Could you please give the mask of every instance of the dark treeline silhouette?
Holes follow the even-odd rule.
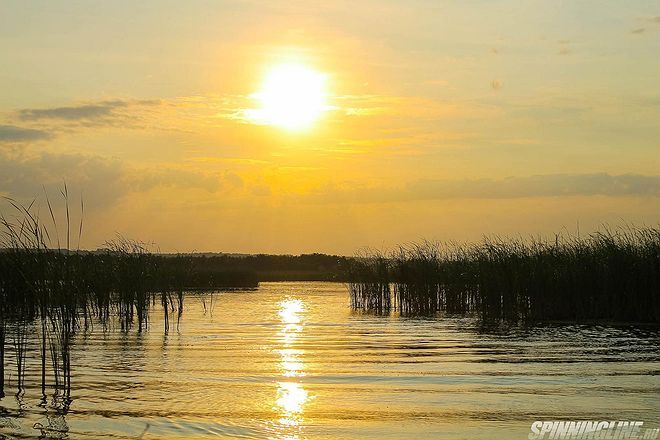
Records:
[[[385,313],[393,311],[406,315],[445,313],[475,314],[486,320],[529,321],[606,321],[660,323],[660,229],[627,227],[592,234],[585,238],[556,236],[554,241],[487,239],[474,245],[440,244],[426,242],[404,246],[388,254],[370,251],[359,256],[350,268],[349,283],[352,305],[356,309]]]
[[[348,281],[348,270],[351,265],[352,258],[340,256],[315,253],[313,254],[291,255],[269,255],[265,254],[247,255],[241,255],[221,254],[217,255],[195,254],[187,254],[197,275],[219,273],[229,276],[233,273],[240,274],[251,274],[259,281]],[[169,255],[164,258],[181,257],[181,255]]]

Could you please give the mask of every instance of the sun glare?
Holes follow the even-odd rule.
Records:
[[[273,67],[269,70],[264,80],[261,90],[252,95],[260,104],[260,108],[249,111],[250,118],[256,123],[272,125],[291,130],[299,130],[307,127],[317,120],[323,111],[327,109],[325,84],[326,80],[325,75],[300,64],[281,64]]]

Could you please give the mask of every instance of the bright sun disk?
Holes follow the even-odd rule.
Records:
[[[260,108],[249,111],[250,119],[257,123],[277,126],[287,129],[297,130],[307,127],[317,120],[323,111],[327,109],[325,84],[327,80],[324,75],[300,64],[281,64],[271,68],[265,78],[261,90],[251,96],[260,102]]]

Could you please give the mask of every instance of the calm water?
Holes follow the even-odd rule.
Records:
[[[531,422],[538,419],[643,420],[645,425],[660,426],[660,331],[652,329],[575,326],[557,326],[523,330],[481,330],[472,319],[414,319],[361,315],[350,311],[347,292],[341,284],[315,283],[264,283],[258,291],[216,293],[211,304],[209,296],[188,296],[179,329],[164,335],[159,310],[153,311],[148,333],[104,331],[99,326],[86,334],[78,334],[72,353],[73,375],[72,401],[66,415],[56,409],[62,403],[50,395],[45,405],[41,401],[36,356],[29,357],[27,390],[23,396],[9,395],[0,401],[0,435],[47,436],[77,438],[196,438],[207,437],[295,439],[375,438],[526,439]]]

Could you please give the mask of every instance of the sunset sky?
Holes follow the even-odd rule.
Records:
[[[350,254],[363,246],[384,247],[421,238],[437,240],[478,240],[482,234],[522,235],[581,230],[589,231],[604,223],[657,224],[660,219],[660,3],[655,1],[443,1],[439,0],[373,1],[163,1],[51,2],[5,1],[0,14],[0,193],[25,201],[37,196],[44,207],[43,185],[54,202],[64,179],[73,197],[72,214],[77,219],[81,192],[86,203],[82,247],[95,249],[117,233],[156,244],[163,251],[209,251],[282,253],[323,252]],[[6,203],[0,206],[5,215],[12,213]]]

